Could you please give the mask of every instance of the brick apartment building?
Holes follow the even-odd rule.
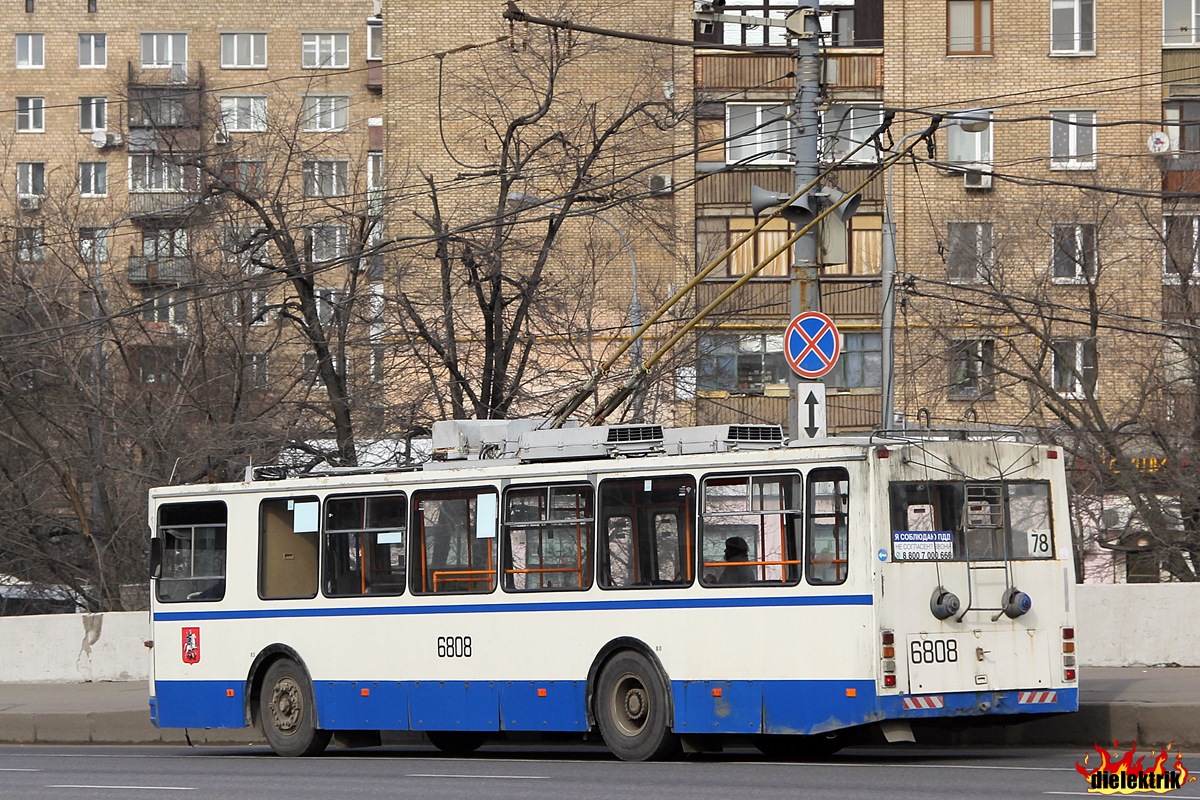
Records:
[[[288,234],[302,260],[324,263],[315,278],[319,312],[328,325],[352,284],[365,294],[378,271],[364,268],[361,280],[350,281],[344,264],[378,232],[378,190],[382,177],[382,20],[372,0],[286,3],[149,4],[119,0],[29,0],[8,5],[1,24],[13,50],[0,64],[5,117],[0,154],[5,178],[0,194],[3,238],[16,266],[81,293],[81,314],[125,321],[130,345],[108,368],[127,366],[132,383],[184,385],[189,351],[206,332],[206,347],[216,347],[217,329],[239,342],[230,362],[251,390],[297,379],[300,368],[312,369],[312,357],[303,340],[267,355],[291,336],[277,321],[295,300],[293,286],[268,269],[277,247],[252,207],[264,208]],[[367,366],[374,350],[356,361]]]

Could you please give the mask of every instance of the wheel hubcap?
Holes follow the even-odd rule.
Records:
[[[626,674],[616,685],[613,698],[614,714],[615,719],[625,735],[637,735],[645,727],[650,709],[649,693],[646,688],[636,676]]]
[[[273,689],[269,706],[271,714],[273,727],[282,734],[293,734],[299,726],[302,718],[303,705],[299,686],[293,678],[283,678],[276,683]]]

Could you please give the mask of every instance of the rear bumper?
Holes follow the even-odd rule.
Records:
[[[1060,713],[1077,711],[1079,706],[1078,687],[1070,688],[949,693],[937,694],[880,696],[878,701],[883,717],[889,719],[909,719],[982,716],[986,715]]]

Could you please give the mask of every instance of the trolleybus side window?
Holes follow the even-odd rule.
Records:
[[[504,588],[508,591],[524,591],[585,589],[591,586],[591,543],[594,517],[593,505],[594,493],[590,484],[563,486],[514,487],[505,493],[504,528]]]
[[[849,478],[846,469],[831,468],[811,471],[807,477],[808,493],[807,512],[808,530],[806,554],[807,566],[807,579],[810,584],[836,585],[844,583],[847,577],[848,556]]]
[[[768,583],[786,585],[798,583],[800,576],[801,491],[799,475],[788,475],[747,475],[708,477],[703,481],[701,526],[702,556],[701,582],[707,586]]]
[[[158,534],[152,542],[152,575],[155,579],[156,598],[161,602],[212,601],[223,599],[225,591],[227,533],[227,508],[224,502],[169,503],[158,508]]]
[[[695,512],[695,480],[689,476],[659,476],[654,478],[604,481],[600,487],[601,564],[599,578],[601,588],[615,588],[657,586],[682,586],[691,584],[693,565],[692,547]]]
[[[496,547],[498,516],[498,497],[494,489],[464,489],[414,492],[412,587],[413,593],[488,593],[494,590],[496,582]]]
[[[406,499],[404,494],[392,494],[326,498],[325,510],[324,565],[324,592],[330,596],[354,596],[370,594],[396,595],[403,593],[405,581],[405,565]]]
[[[988,560],[1050,558],[1054,556],[1048,482],[931,482],[894,483],[891,488],[891,512],[893,559],[899,561],[946,560]]]
[[[264,499],[260,505],[259,596],[264,599],[310,598],[316,595],[318,580],[319,516],[320,502],[315,496]]]

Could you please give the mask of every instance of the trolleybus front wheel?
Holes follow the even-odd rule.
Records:
[[[329,743],[332,732],[316,728],[316,712],[311,685],[303,669],[291,659],[280,659],[269,667],[264,678],[260,698],[260,717],[266,739],[276,754],[288,757],[309,756],[321,753]]]
[[[641,761],[663,759],[678,750],[678,737],[668,728],[668,701],[667,690],[652,664],[638,652],[626,651],[615,655],[604,667],[600,674],[595,694],[595,713],[601,734],[609,750],[624,761]]]

